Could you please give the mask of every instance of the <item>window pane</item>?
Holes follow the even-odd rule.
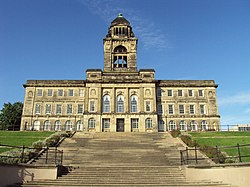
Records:
[[[82,114],[83,112],[83,104],[78,104],[78,114]]]
[[[158,114],[162,114],[163,112],[163,106],[160,104],[158,104],[157,107]]]
[[[50,104],[46,104],[46,109],[45,113],[48,114],[52,113],[51,112],[51,105]]]
[[[48,89],[48,96],[52,96],[52,89]]]
[[[151,111],[151,106],[150,101],[146,101],[146,111],[149,112]]]
[[[204,96],[204,94],[203,90],[198,90],[198,95],[200,96]]]
[[[61,114],[62,112],[62,105],[61,104],[57,104],[56,107],[56,114]]]
[[[84,91],[85,90],[81,89],[79,91],[79,96],[83,97],[84,95]]]
[[[169,96],[173,96],[172,91],[173,90],[169,90],[167,91],[168,95]]]
[[[110,119],[103,119],[103,128],[108,129],[106,128],[110,128]]]
[[[137,97],[136,96],[132,96],[131,99],[131,112],[137,112]]]
[[[124,100],[123,96],[118,96],[117,99],[117,112],[124,112]]]
[[[37,96],[42,96],[42,89],[38,89],[37,92]]]
[[[65,129],[66,130],[72,130],[72,122],[68,120],[67,122],[66,120]]]
[[[189,96],[193,96],[193,90],[188,90],[188,92]]]
[[[35,111],[36,114],[40,114],[41,110],[41,105],[40,104],[36,104]]]
[[[179,105],[179,114],[184,114],[185,113],[184,109],[184,105]]]
[[[95,119],[91,118],[90,117],[88,124],[88,128],[95,128]]]
[[[172,105],[168,105],[169,109],[169,114],[174,114],[174,106]]]
[[[95,101],[90,101],[90,112],[94,112],[95,110]]]
[[[68,96],[74,96],[74,90],[73,89],[69,89],[68,92]]]
[[[161,89],[157,89],[157,96],[162,96],[162,90]]]
[[[194,105],[190,105],[190,114],[195,114],[195,106]]]
[[[56,131],[61,130],[61,122],[60,121],[56,121],[55,124],[55,129]]]
[[[110,111],[110,96],[109,95],[105,95],[103,98],[103,112],[109,113]]]
[[[146,120],[146,128],[152,128],[152,119],[148,118]]]
[[[67,114],[72,114],[73,108],[72,109],[72,104],[68,104],[67,107]]]
[[[140,119],[135,118],[133,119],[131,119],[131,126],[133,129],[137,129],[138,127],[138,120]]]
[[[63,96],[63,91],[64,90],[60,89],[58,91],[58,96]]]
[[[178,96],[183,96],[183,90],[178,90]]]
[[[202,114],[206,114],[205,105],[200,105],[200,113]]]

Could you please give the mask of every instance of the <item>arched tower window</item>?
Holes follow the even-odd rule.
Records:
[[[122,95],[118,95],[117,98],[117,112],[124,112],[124,96]]]
[[[110,112],[110,96],[108,95],[104,95],[103,98],[103,112],[108,113]]]
[[[120,45],[120,46],[115,47],[113,54],[113,67],[116,68],[127,68],[127,50],[124,46]]]
[[[138,104],[138,99],[136,95],[132,95],[130,99],[131,112],[135,113],[138,111],[137,102]]]

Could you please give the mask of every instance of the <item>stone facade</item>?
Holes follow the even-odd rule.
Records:
[[[212,80],[155,80],[155,71],[152,69],[143,69],[137,70],[136,60],[137,50],[137,42],[129,22],[120,14],[116,19],[112,21],[107,34],[103,41],[104,45],[104,69],[88,69],[86,72],[86,80],[29,80],[24,84],[25,90],[25,95],[23,113],[21,126],[21,130],[70,130],[104,132],[149,132],[166,131],[175,129],[179,129],[185,131],[218,130],[220,127],[220,115],[219,117],[216,95],[216,89],[218,85]]]

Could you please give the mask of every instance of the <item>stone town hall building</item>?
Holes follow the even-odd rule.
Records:
[[[137,69],[137,43],[138,41],[133,32],[130,23],[120,14],[112,21],[107,34],[103,41],[104,49],[104,69],[90,69],[86,70],[86,80],[29,80],[24,84],[25,90],[25,95],[23,112],[21,126],[21,130],[30,130],[53,131],[68,130],[106,132],[149,132],[166,131],[176,129],[187,131],[216,130],[220,129],[220,117],[218,111],[216,96],[216,89],[218,85],[212,80],[155,80],[155,69]]]

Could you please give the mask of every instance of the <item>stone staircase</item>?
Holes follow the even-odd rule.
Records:
[[[190,186],[205,186],[209,187],[216,186],[224,187],[232,185],[207,180],[205,181],[191,181],[186,179],[180,166],[180,157],[178,147],[184,147],[178,140],[173,138],[167,133],[87,133],[77,132],[73,138],[66,139],[61,145],[60,149],[64,150],[64,158],[63,162],[65,166],[69,166],[73,169],[67,174],[63,175],[56,180],[36,181],[30,182],[23,184],[24,187],[67,186]]]

